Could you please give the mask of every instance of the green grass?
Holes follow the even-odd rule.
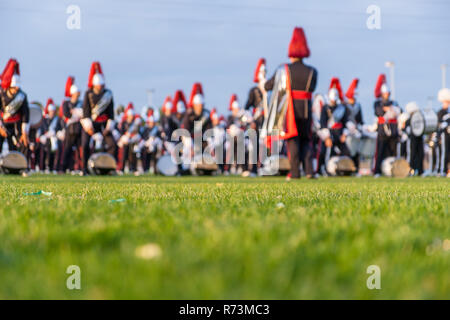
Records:
[[[197,177],[175,178],[151,177],[94,177],[36,176],[25,178],[0,175],[0,299],[24,298],[101,299],[131,298],[146,299],[372,299],[450,298],[450,219],[449,208],[450,180],[442,178],[379,179],[367,178],[331,178],[312,181],[301,180],[287,183],[281,178],[246,179],[226,177]],[[67,290],[66,285],[66,267],[77,264],[81,269],[81,290]],[[370,264],[381,267],[381,290],[368,290],[366,269]],[[136,255],[136,248],[151,243],[160,246],[161,255],[152,259],[143,259]],[[52,196],[27,196],[23,194],[41,190],[52,192]],[[127,202],[109,203],[123,197]]]

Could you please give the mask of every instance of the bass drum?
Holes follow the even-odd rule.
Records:
[[[94,153],[88,160],[88,168],[89,172],[93,175],[112,175],[116,173],[117,163],[114,157],[107,153],[100,152],[102,153]]]
[[[383,174],[384,175],[388,177],[405,178],[409,176],[410,172],[410,168],[409,164],[406,160],[402,158],[389,157],[384,160],[383,160],[381,169]]]
[[[42,115],[42,111],[39,105],[32,103],[30,103],[29,106],[29,124],[32,129],[36,129],[39,128],[42,122],[43,117]]]
[[[429,109],[427,110],[419,110],[413,113],[410,120],[411,126],[411,130],[414,136],[419,137],[425,134],[429,134],[435,132],[438,127],[438,118],[436,113],[433,110]]]
[[[356,167],[352,159],[346,156],[334,156],[329,159],[329,160],[326,165],[326,169],[328,173],[332,176],[349,176],[356,172]]]
[[[158,159],[156,167],[158,172],[165,176],[174,176],[177,174],[178,170],[178,166],[172,159],[171,155],[166,154],[161,157]]]
[[[290,169],[290,163],[288,157],[284,156],[273,155],[271,156],[266,158],[263,162],[263,174],[266,175],[286,175],[289,173]]]
[[[0,172],[6,174],[20,174],[26,171],[28,167],[26,158],[22,153],[14,151],[12,151],[0,157]]]

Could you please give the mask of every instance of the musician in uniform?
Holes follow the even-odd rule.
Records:
[[[173,107],[172,98],[169,96],[167,96],[164,101],[162,107],[162,115],[160,119],[160,123],[162,130],[161,135],[164,141],[168,142],[170,143],[172,135],[173,132],[181,126],[181,123],[174,122],[172,113]]]
[[[128,166],[129,172],[134,173],[137,169],[137,152],[136,147],[141,139],[139,132],[139,124],[141,120],[139,116],[135,114],[133,105],[130,103],[125,112],[124,117],[124,121],[122,121],[119,131],[121,137],[119,140],[118,145],[122,151],[121,163],[120,167],[123,173],[123,171],[128,162]]]
[[[158,159],[158,155],[162,149],[162,143],[161,134],[162,132],[157,124],[153,115],[147,117],[146,124],[141,130],[141,134],[142,140],[141,145],[142,163],[144,172],[156,173],[156,167]]]
[[[10,59],[7,64],[2,74],[0,96],[0,109],[1,113],[0,130],[0,151],[1,153],[4,140],[7,140],[9,151],[13,151],[18,150],[27,156],[28,142],[28,135],[29,109],[27,96],[20,87],[20,78],[19,63],[14,59]]]
[[[190,133],[194,139],[194,125],[199,120],[203,134],[206,130],[211,128],[211,124],[210,115],[209,111],[204,108],[204,96],[202,87],[200,83],[195,83],[192,90],[189,103],[189,107],[186,112],[182,122],[182,128],[187,129]]]
[[[174,95],[174,100],[173,98],[172,104],[170,120],[170,127],[171,132],[179,128],[181,128],[183,119],[187,108],[187,103],[183,91],[179,90],[177,90]]]
[[[83,169],[85,174],[87,174],[87,163],[91,152],[90,147],[91,137],[98,132],[103,138],[103,145],[106,151],[114,157],[116,157],[116,143],[112,134],[115,126],[114,119],[114,104],[112,92],[105,88],[105,81],[101,67],[99,62],[93,62],[91,67],[88,84],[88,89],[85,94],[83,102],[83,117],[80,121],[82,125],[82,149]]]
[[[344,101],[343,93],[341,87],[340,82],[338,78],[332,78],[328,95],[329,102],[323,106],[320,119],[321,131],[321,136],[324,141],[322,153],[325,161],[328,161],[330,156],[350,156],[350,152],[346,143],[347,134],[348,134],[347,126],[349,119],[349,110],[345,105],[339,102]]]
[[[349,134],[352,138],[359,139],[361,136],[361,130],[363,125],[362,108],[359,102],[357,101],[356,96],[357,95],[356,90],[359,83],[359,79],[355,77],[352,81],[345,95],[347,99],[346,105],[348,109],[348,113],[349,119],[351,126],[348,127]],[[360,157],[359,150],[356,150],[356,153],[352,154],[352,159],[355,165],[357,172],[359,171],[359,167]]]
[[[60,119],[57,115],[57,109],[53,101],[53,99],[49,98],[44,111],[44,117],[41,126],[38,131],[38,135],[40,143],[40,151],[39,166],[41,171],[45,171],[45,173],[56,173],[58,169],[59,157],[59,153],[61,146],[61,144],[56,134],[64,128]]]
[[[310,51],[302,28],[295,28],[289,47],[288,55],[290,59],[291,63],[284,66],[287,77],[286,82],[288,106],[286,114],[286,126],[285,131],[281,133],[281,137],[287,141],[288,153],[291,167],[290,178],[300,178],[300,172],[299,167],[301,162],[308,178],[313,178],[311,141],[312,137],[312,119],[311,115],[312,103],[312,94],[315,89],[317,80],[317,71],[312,67],[308,66],[303,63],[303,59],[310,56]],[[265,90],[269,91],[273,89],[275,80],[275,75],[265,83]]]
[[[229,167],[229,172],[232,174],[240,174],[244,171],[244,166],[245,158],[239,159],[238,151],[244,147],[244,131],[245,127],[242,121],[242,117],[243,115],[240,108],[237,95],[233,94],[230,99],[229,106],[229,110],[231,113],[227,119],[227,126],[228,138],[229,140],[226,146],[227,167]],[[245,157],[245,153],[243,156]]]
[[[400,109],[398,106],[397,102],[390,99],[390,91],[387,85],[385,75],[381,74],[378,78],[375,90],[375,95],[376,99],[374,106],[375,115],[378,120],[377,137],[377,141],[374,172],[376,176],[381,175],[381,167],[382,161],[388,157],[397,156],[397,144],[399,141],[399,135],[397,119]]]
[[[450,89],[444,88],[439,91],[438,96],[439,101],[442,103],[442,107],[438,113],[438,123],[439,127],[438,130],[440,138],[441,154],[441,166],[440,164],[442,174],[450,178],[450,114],[449,110],[450,100]]]
[[[82,106],[82,102],[80,99],[80,91],[74,82],[74,78],[69,76],[66,82],[65,93],[65,99],[62,105],[62,117],[65,124],[65,135],[63,149],[62,169],[64,173],[71,168],[77,163],[76,159],[79,158],[81,143],[81,138],[82,130],[80,120],[83,111]],[[78,157],[74,156],[78,154]]]

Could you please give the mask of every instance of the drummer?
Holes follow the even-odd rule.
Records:
[[[41,171],[45,171],[45,173],[57,173],[59,161],[59,152],[61,147],[60,142],[57,137],[57,132],[62,129],[62,124],[56,112],[56,107],[53,101],[50,97],[44,110],[44,118],[40,128],[38,131],[38,137],[40,141],[40,161],[39,167]]]
[[[397,119],[400,109],[398,106],[397,102],[390,99],[390,90],[386,82],[386,78],[384,74],[379,75],[375,89],[375,96],[376,100],[374,103],[374,109],[375,115],[378,119],[377,137],[377,141],[374,172],[375,176],[381,175],[381,166],[382,162],[385,158],[397,155],[397,144],[399,140],[399,133]]]
[[[347,99],[346,105],[349,111],[349,120],[352,125],[348,128],[349,134],[352,138],[359,139],[361,135],[361,130],[363,125],[362,108],[360,104],[356,98],[357,94],[356,90],[359,83],[359,79],[355,77],[352,81],[345,95]],[[359,150],[355,150],[351,155],[356,168],[357,172],[359,171],[359,167],[360,157]]]
[[[449,110],[450,100],[450,89],[444,88],[439,91],[438,98],[441,103],[442,103],[442,107],[438,113],[438,118],[440,138],[441,150],[441,173],[446,176],[450,178],[450,114]]]
[[[114,104],[112,92],[105,88],[105,81],[101,67],[99,62],[94,62],[91,66],[88,83],[88,90],[85,94],[83,104],[83,118],[79,121],[82,125],[82,145],[83,173],[87,175],[87,165],[89,157],[91,153],[90,146],[91,137],[96,133],[100,133],[103,138],[103,145],[105,150],[116,159],[116,150],[117,148],[113,133],[115,127],[114,118]]]
[[[332,78],[328,95],[329,102],[323,106],[320,121],[321,127],[320,134],[324,143],[324,147],[321,152],[325,152],[325,162],[332,156],[350,156],[350,152],[346,144],[346,139],[348,133],[346,127],[349,120],[349,111],[344,104],[341,103],[344,99],[339,79],[337,78]]]
[[[4,140],[6,139],[8,143],[9,151],[19,150],[21,152],[25,155],[27,155],[28,145],[29,144],[28,137],[29,108],[27,96],[20,88],[20,78],[19,63],[14,59],[10,59],[7,64],[2,74],[0,96],[0,109],[1,113],[0,130],[0,153],[1,153]]]
[[[65,89],[65,97],[67,98],[62,105],[62,118],[65,123],[66,129],[63,150],[62,168],[63,172],[67,171],[75,161],[75,154],[79,155],[81,144],[81,125],[79,121],[82,114],[82,103],[80,99],[80,92],[78,88],[74,83],[74,77],[68,77]],[[74,154],[74,148],[76,152]]]

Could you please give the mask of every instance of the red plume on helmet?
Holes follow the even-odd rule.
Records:
[[[217,111],[216,108],[213,108],[210,113],[210,118],[211,120],[215,119],[219,120],[220,118],[218,114],[217,115]]]
[[[54,102],[52,98],[48,98],[46,105],[44,109],[44,116],[47,115],[48,115],[48,108],[50,105],[54,105]]]
[[[73,76],[69,76],[67,79],[65,89],[65,97],[71,97],[70,90],[75,81],[75,78]]]
[[[173,103],[172,105],[172,100],[171,96],[167,96],[164,101],[162,106],[162,110],[164,114],[166,111],[166,110],[170,110],[172,113]],[[166,109],[167,108],[169,109]]]
[[[230,97],[229,108],[230,111],[234,108],[232,107],[237,105],[234,103],[238,103],[238,98],[236,94],[232,94],[231,99]]]
[[[260,58],[258,61],[257,66],[255,70],[254,77],[254,82],[257,83],[259,82],[259,76],[261,68],[261,67],[266,65],[266,60],[264,58]]]
[[[296,27],[293,32],[292,38],[289,46],[288,55],[291,58],[306,58],[310,56],[310,52],[304,32],[303,28]]]
[[[183,103],[185,110],[187,106],[185,96],[182,90],[177,90],[175,93],[171,112],[174,113],[180,112],[181,113],[185,111],[178,110],[178,103]]]
[[[342,102],[344,99],[343,92],[341,86],[339,78],[335,77],[334,76],[331,80],[329,89],[335,88],[338,92],[339,94],[339,98]]]
[[[198,83],[194,83],[194,84],[191,91],[188,107],[192,109],[194,97],[198,94],[199,94],[202,96],[204,95],[202,85],[201,83],[197,82]]]
[[[348,99],[354,99],[356,89],[358,86],[359,80],[358,78],[354,78],[351,83],[345,95]]]
[[[92,83],[94,75],[98,73],[99,74],[103,75],[102,69],[100,63],[101,62],[93,62],[91,65],[88,81],[88,88],[91,89],[93,85],[93,83]]]
[[[386,78],[385,74],[380,74],[378,77],[376,85],[374,92],[375,97],[378,98],[381,96],[381,89],[382,85],[386,83]]]
[[[19,64],[16,59],[11,58],[7,63],[4,70],[1,75],[1,87],[6,90],[6,89],[10,87],[11,81],[14,74],[20,75]]]

